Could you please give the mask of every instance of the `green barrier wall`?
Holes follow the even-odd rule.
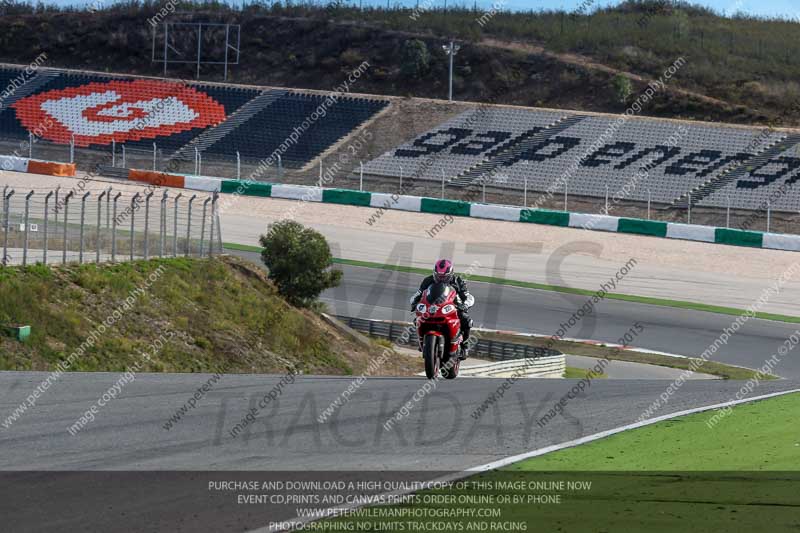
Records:
[[[470,213],[471,204],[467,202],[452,200],[422,198],[421,203],[421,212],[427,213],[446,214],[457,216],[464,216],[469,217]]]
[[[271,195],[272,184],[262,182],[248,181],[222,180],[220,192],[227,193],[232,193],[236,194],[241,188],[240,194],[247,196],[270,197]]]
[[[360,206],[369,206],[371,195],[369,192],[364,192],[340,189],[323,189],[322,194],[322,202],[327,203],[342,204]]]
[[[637,219],[619,218],[617,233],[628,233],[654,236],[665,237],[667,233],[667,222],[662,222],[652,221]]]
[[[717,228],[715,231],[715,243],[761,248],[763,243],[763,234],[758,232],[721,228]]]
[[[520,221],[524,222],[551,225],[567,227],[569,224],[569,213],[565,212],[544,210],[535,210],[523,209],[520,214]]]

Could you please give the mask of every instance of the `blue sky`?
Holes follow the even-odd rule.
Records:
[[[737,11],[741,11],[756,15],[769,17],[778,16],[800,20],[800,3],[794,0],[700,0],[692,3],[704,5],[712,8],[719,12],[730,15]],[[478,6],[490,6],[494,2],[502,3],[508,9],[516,10],[541,9],[560,9],[573,10],[583,3],[592,2],[592,8],[617,4],[620,0],[564,0],[478,0]],[[45,2],[60,5],[78,5],[90,3],[88,1],[74,0],[45,0]],[[392,4],[398,3],[410,6],[414,6],[417,0],[390,0]],[[364,4],[374,4],[385,5],[386,0],[362,0]],[[473,0],[447,0],[459,4],[472,5]],[[238,4],[241,0],[229,0],[233,4]],[[348,0],[348,3],[355,3],[359,0]],[[445,0],[434,0],[438,4]],[[322,3],[327,0],[314,0]],[[110,2],[114,0],[105,0]]]
[[[700,0],[693,3],[709,7],[719,12],[730,15],[737,11],[741,11],[761,16],[781,16],[797,18],[800,13],[800,4],[795,0]],[[529,1],[511,0],[508,5],[515,8],[520,7],[527,9],[531,6],[538,6],[557,9],[563,7],[568,10],[573,9],[582,4],[585,0],[549,0]],[[619,0],[596,0],[596,6],[606,6],[619,3]]]

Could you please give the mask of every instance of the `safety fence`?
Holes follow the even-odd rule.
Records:
[[[5,186],[0,197],[0,248],[2,265],[42,263],[46,264],[76,262],[80,263],[134,260],[158,257],[208,257],[222,250],[221,226],[219,221],[217,194],[158,193],[152,192],[123,193],[110,188],[98,193],[63,189],[18,191]]]
[[[501,361],[524,359],[536,359],[560,356],[561,352],[551,349],[524,344],[493,340],[480,337],[480,330],[474,329],[472,333],[477,340],[470,350],[471,355],[482,358]],[[351,328],[374,337],[383,338],[399,344],[415,347],[419,344],[416,330],[411,323],[357,318],[344,316],[337,316],[337,318]],[[407,338],[408,342],[401,342]]]
[[[521,190],[511,189],[493,180],[479,180],[468,186],[454,184],[454,176],[443,174],[435,176],[421,175],[401,171],[398,177],[376,175],[365,171],[366,162],[350,156],[340,157],[339,148],[310,163],[281,159],[280,155],[270,163],[245,157],[238,152],[207,154],[195,147],[179,154],[155,141],[148,145],[127,146],[123,143],[113,143],[108,149],[84,148],[51,142],[34,136],[30,141],[0,136],[0,154],[8,154],[16,158],[30,158],[53,162],[68,162],[79,169],[98,169],[101,175],[123,177],[132,169],[174,174],[213,177],[218,180],[310,185],[325,189],[343,188],[393,196],[403,195],[435,198],[447,201],[511,206],[526,209],[532,204],[549,210],[604,214],[612,212],[619,216],[667,222],[683,222],[735,230],[764,230],[770,232],[797,234],[797,215],[791,212],[776,212],[766,204],[759,210],[743,210],[728,203],[727,208],[695,206],[690,202],[685,206],[651,205],[649,191],[644,191],[649,200],[616,199],[615,192],[607,187],[605,199],[575,195],[565,190],[550,195],[526,186]]]

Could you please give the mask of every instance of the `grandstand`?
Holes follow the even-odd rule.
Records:
[[[781,131],[633,117],[622,120],[618,116],[500,107],[479,107],[456,117],[369,162],[364,172],[378,176],[399,176],[401,172],[423,180],[441,181],[443,174],[450,185],[464,187],[486,178],[493,186],[513,190],[562,191],[567,181],[570,195],[601,198],[610,192],[625,190],[625,199],[679,205],[691,194],[693,203],[724,207],[729,194],[736,207],[743,209],[760,209],[760,199],[769,195],[768,187],[778,187],[782,182],[794,183],[800,173],[800,160],[794,154],[800,136]],[[774,209],[796,210],[800,197],[786,194]]]
[[[150,150],[154,141],[167,158],[191,160],[196,150],[230,158],[239,152],[242,160],[257,161],[266,158],[283,144],[282,164],[290,169],[303,167],[386,106],[389,101],[340,95],[334,100],[325,93],[307,93],[290,90],[186,82],[48,69],[41,69],[7,99],[0,101],[0,137],[26,139],[34,132],[45,140],[58,144],[68,144],[74,140],[75,146],[108,151],[112,142],[136,149]],[[5,87],[24,73],[21,67],[3,66],[0,70],[0,86]],[[284,144],[298,130],[296,141]]]
[[[690,195],[693,206],[762,211],[768,203],[774,211],[800,211],[800,197],[790,189],[800,177],[800,160],[796,153],[800,136],[790,131],[646,118],[493,105],[477,105],[420,134],[382,129],[382,148],[395,147],[364,164],[365,176],[393,183],[402,176],[434,185],[445,179],[451,192],[484,182],[513,204],[524,188],[531,194],[548,191],[589,199],[624,193],[621,199],[684,208]],[[155,142],[163,160],[191,161],[199,151],[206,162],[239,160],[254,165],[279,150],[284,168],[308,170],[358,128],[378,116],[390,100],[365,96],[338,95],[333,104],[328,94],[287,89],[190,82],[51,69],[42,69],[0,102],[0,138],[25,140],[32,132],[53,144],[75,146],[108,153],[112,141],[138,153],[152,153]],[[22,67],[0,65],[0,87],[22,77]],[[49,117],[54,124],[42,127]]]

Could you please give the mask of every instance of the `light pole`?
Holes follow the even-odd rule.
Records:
[[[454,57],[460,49],[460,45],[454,44],[454,42],[450,41],[449,45],[442,45],[442,47],[445,52],[449,57],[449,101],[453,101],[453,77]]]

